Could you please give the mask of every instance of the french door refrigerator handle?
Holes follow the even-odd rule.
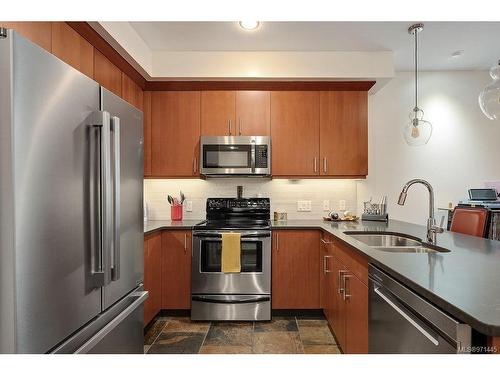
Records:
[[[97,241],[93,237],[91,240],[91,279],[92,287],[97,288],[105,286],[110,282],[108,249],[109,247],[111,223],[109,222],[111,207],[111,203],[110,199],[111,193],[109,181],[111,177],[111,172],[110,149],[109,145],[110,137],[110,114],[105,111],[96,111],[91,114],[90,121],[91,127],[98,130],[98,145],[99,161],[97,167],[99,172],[96,173],[98,192],[97,204],[93,211],[95,212],[95,225],[92,225],[97,235]]]
[[[421,333],[430,341],[436,346],[439,346],[439,341],[434,338],[433,335],[428,332],[420,325],[400,308],[387,296],[380,290],[380,288],[375,286],[373,291],[377,294],[398,313],[417,329]]]
[[[111,255],[111,280],[116,282],[120,277],[120,212],[120,178],[121,174],[120,169],[120,118],[115,116],[111,117],[111,130],[113,134],[113,214],[113,243]]]

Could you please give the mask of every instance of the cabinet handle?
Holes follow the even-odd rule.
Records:
[[[339,286],[337,291],[339,295],[340,293],[342,296],[345,290],[343,283],[344,282],[343,277],[343,275],[348,271],[343,270],[339,270],[338,273],[338,284]]]
[[[317,173],[317,159],[315,156],[313,160],[314,168],[314,173]]]
[[[228,120],[229,134],[230,136],[231,134],[231,120]]]
[[[195,155],[193,163],[193,174],[196,174],[197,172],[197,158]]]
[[[325,156],[323,159],[323,169],[324,173],[327,173],[328,168],[327,163],[327,159]]]
[[[344,274],[342,278],[343,278],[344,289],[343,290],[343,299],[344,301],[348,299],[348,298],[352,296],[351,294],[347,294],[347,284],[346,280],[352,277],[352,276],[348,274]]]
[[[276,252],[279,252],[279,234],[276,234]]]
[[[184,236],[184,252],[186,255],[187,251],[187,233],[185,233]]]
[[[326,241],[322,238],[321,237],[321,242],[325,244],[331,244],[334,242],[332,241]]]
[[[331,271],[328,267],[327,268],[328,263],[327,259],[330,258],[334,257],[330,255],[325,255],[324,258],[324,266],[323,268],[324,274],[332,272]]]
[[[240,117],[239,119],[239,134],[241,137],[242,133],[242,122]]]

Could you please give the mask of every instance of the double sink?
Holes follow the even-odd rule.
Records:
[[[355,231],[346,231],[344,233],[372,248],[380,251],[394,253],[439,253],[448,252],[450,250],[422,242],[417,238],[399,233],[377,232]]]

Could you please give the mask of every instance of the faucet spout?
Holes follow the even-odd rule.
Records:
[[[400,194],[398,201],[398,205],[404,205],[406,200],[408,189],[414,184],[420,184],[424,185],[427,189],[429,193],[429,215],[427,223],[427,241],[430,243],[436,243],[436,233],[440,233],[443,232],[443,229],[436,226],[435,218],[434,213],[435,210],[434,205],[434,192],[432,187],[430,183],[425,180],[421,179],[412,179],[405,184]]]

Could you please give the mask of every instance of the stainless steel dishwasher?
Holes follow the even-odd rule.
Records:
[[[419,353],[423,354],[442,353],[467,353],[471,345],[471,326],[459,322],[416,294],[406,287],[376,267],[369,265],[369,353]]]

